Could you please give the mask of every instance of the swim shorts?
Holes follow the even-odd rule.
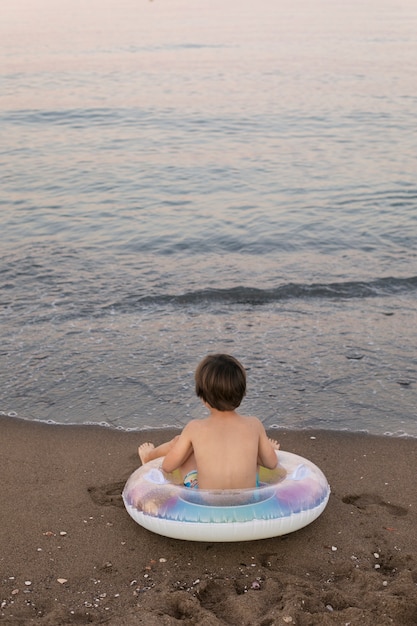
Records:
[[[185,487],[189,488],[198,489],[198,477],[197,470],[195,469],[190,471],[189,471],[184,478],[183,482]]]
[[[190,471],[185,475],[184,480],[183,482],[185,487],[189,488],[198,489],[198,474],[196,469]],[[258,489],[261,485],[261,481],[260,483],[258,472],[256,475],[256,486]]]

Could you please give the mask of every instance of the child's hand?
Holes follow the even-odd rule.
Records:
[[[280,444],[275,440],[271,438],[268,438],[268,439],[272,446],[275,450],[279,450],[280,448]]]

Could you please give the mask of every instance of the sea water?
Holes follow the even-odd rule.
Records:
[[[315,428],[416,435],[417,375],[417,150],[416,111],[417,5],[414,0],[259,0],[154,0],[91,0],[82,3],[71,0],[2,0],[0,11],[0,225],[1,413],[26,419],[78,424],[97,423],[130,430],[181,425],[206,413],[194,393],[193,371],[206,353],[228,352],[240,359],[248,370],[248,393],[240,410],[260,416],[266,427]]]

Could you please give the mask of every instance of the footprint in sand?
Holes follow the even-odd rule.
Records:
[[[385,508],[390,514],[398,517],[407,515],[408,512],[406,508],[386,502],[379,496],[375,494],[362,494],[358,495],[350,495],[346,496],[341,500],[346,504],[355,505],[358,509],[363,510],[367,509],[367,507],[374,505],[380,506]]]
[[[124,507],[121,493],[125,485],[125,481],[121,481],[102,486],[97,486],[89,487],[88,491],[92,500],[97,504],[104,506],[111,506]]]

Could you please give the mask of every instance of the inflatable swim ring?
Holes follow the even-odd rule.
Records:
[[[253,540],[283,535],[298,530],[314,521],[323,511],[329,499],[330,489],[323,472],[310,461],[297,455],[280,450],[277,454],[280,463],[275,470],[260,469],[261,486],[254,489],[212,490],[189,489],[183,486],[179,473],[165,474],[160,468],[162,461],[158,459],[145,464],[134,472],[127,481],[122,494],[126,510],[136,522],[145,528],[161,535],[173,538],[194,541],[225,542]]]

